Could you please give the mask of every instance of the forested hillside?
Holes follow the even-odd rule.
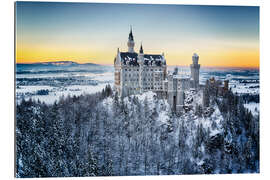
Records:
[[[222,98],[215,97],[211,99],[209,108],[203,108],[199,105],[180,114],[172,113],[166,100],[158,99],[154,93],[150,92],[120,99],[114,94],[109,85],[101,93],[62,98],[56,103],[49,105],[38,102],[22,100],[16,107],[16,177],[95,176],[149,175],[193,174],[226,173],[259,173],[259,117],[254,117],[243,105],[239,97],[233,95],[230,91]]]

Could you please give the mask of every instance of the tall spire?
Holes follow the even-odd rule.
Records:
[[[129,40],[134,41],[132,31],[132,26],[130,26],[130,27]]]
[[[143,51],[142,42],[140,48],[140,53],[143,54]]]
[[[134,48],[135,44],[132,32],[132,27],[130,27],[130,31],[128,41],[127,43],[128,47],[128,52],[133,53],[134,53]]]

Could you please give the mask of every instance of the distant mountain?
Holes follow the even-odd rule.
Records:
[[[100,64],[88,63],[84,63],[81,65],[87,65],[100,66]]]
[[[32,65],[37,66],[41,65],[50,66],[69,66],[84,65],[99,66],[99,64],[89,63],[79,63],[71,61],[56,61],[52,62],[46,62],[30,63],[28,64],[24,63],[18,63],[15,65]]]
[[[66,66],[73,65],[77,65],[78,63],[71,61],[57,61],[53,62],[47,62],[35,63],[33,64],[44,65],[58,65],[56,66],[60,65],[64,65]]]

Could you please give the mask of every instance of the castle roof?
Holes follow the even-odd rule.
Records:
[[[124,65],[126,65],[139,66],[137,59],[138,55],[137,53],[124,52],[120,52],[121,59]]]
[[[144,57],[144,65],[149,66],[155,65],[157,66],[161,66],[162,64],[162,56],[160,55],[149,54],[145,54]]]
[[[129,35],[129,40],[134,41],[133,34],[132,35],[132,30],[131,28]]]
[[[141,43],[140,52],[142,55],[143,53],[143,48]]]
[[[128,65],[139,66],[138,59],[138,55],[137,53],[125,52],[120,52],[121,59],[124,65]],[[152,66],[156,65],[157,66],[161,66],[162,64],[163,59],[161,55],[151,54],[144,54],[144,60],[143,64],[147,66]]]

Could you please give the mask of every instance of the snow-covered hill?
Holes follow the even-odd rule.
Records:
[[[16,155],[17,177],[85,176],[111,176],[134,175],[161,175],[231,173],[259,173],[259,120],[246,110],[237,96],[230,93],[224,97],[210,102],[210,107],[204,109],[197,103],[201,102],[202,94],[191,91],[186,93],[188,109],[179,114],[172,113],[166,100],[157,98],[155,93],[149,92],[120,99],[114,95],[109,85],[100,93],[75,97],[60,98],[59,102],[49,105],[31,101],[24,101],[16,106]]]
[[[224,120],[216,104],[211,107],[204,110],[212,112],[206,116],[200,116],[196,115],[195,105],[202,102],[202,92],[195,93],[194,91],[187,92],[186,94],[188,98],[186,99],[193,99],[193,102],[189,105],[194,105],[188,112],[184,113],[180,116],[173,116],[169,105],[166,99],[158,99],[156,94],[150,91],[142,94],[129,96],[123,99],[124,106],[126,106],[130,121],[137,121],[133,114],[134,112],[137,113],[138,106],[134,103],[134,99],[136,100],[143,110],[147,110],[147,112],[141,112],[144,114],[149,114],[149,115],[157,113],[156,117],[154,119],[155,123],[157,127],[154,127],[157,129],[166,127],[166,131],[170,137],[170,141],[174,144],[179,144],[179,140],[180,142],[183,137],[187,149],[192,149],[195,145],[197,143],[196,139],[199,138],[198,132],[203,133],[200,135],[207,134],[208,138],[215,137],[219,135],[223,135],[224,130],[222,124]],[[104,98],[103,103],[104,111],[108,112],[110,116],[114,117],[113,110],[113,106],[114,101],[112,97],[109,97],[105,99]],[[204,164],[204,161],[207,156],[203,156],[199,158],[192,158],[192,155],[190,155],[190,160],[195,164],[200,165]],[[205,150],[206,148],[204,143],[200,142],[201,143],[197,150],[197,153],[205,154]],[[180,161],[180,157],[175,157],[174,160],[176,162]],[[144,116],[142,121],[147,119]],[[185,132],[182,132],[183,128]]]

